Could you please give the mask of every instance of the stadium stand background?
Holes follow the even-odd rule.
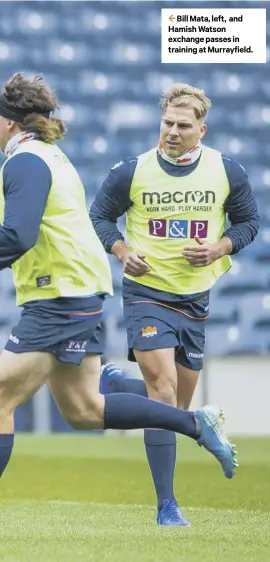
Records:
[[[214,104],[208,120],[209,129],[206,143],[236,158],[247,170],[259,207],[261,218],[261,228],[257,241],[233,259],[233,269],[218,282],[212,293],[207,349],[208,356],[267,355],[270,349],[270,138],[270,81],[269,64],[231,64],[191,65],[160,64],[160,13],[162,7],[179,7],[179,2],[52,2],[21,2],[4,2],[0,2],[0,65],[2,82],[18,70],[33,74],[42,72],[51,86],[56,90],[62,106],[61,115],[67,122],[69,133],[61,145],[77,168],[84,183],[89,206],[112,165],[128,156],[137,155],[157,144],[159,128],[159,97],[161,90],[174,81],[187,82],[205,89]],[[115,258],[110,258],[114,279],[115,297],[106,303],[106,327],[108,335],[108,357],[116,354],[122,358],[125,353],[125,340],[120,294],[122,270]],[[16,307],[10,270],[0,274],[0,342],[2,349],[9,335],[11,326],[16,322],[20,311]],[[32,430],[34,403],[30,401],[17,412],[17,429]],[[203,7],[267,7],[264,2],[203,2]],[[52,404],[51,429],[67,430]],[[202,7],[202,2],[182,2],[181,7]],[[270,41],[270,11],[268,7],[267,36]],[[120,220],[121,227],[124,232],[124,221]]]

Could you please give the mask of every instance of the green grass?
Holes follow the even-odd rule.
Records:
[[[186,516],[192,521],[192,527],[187,529],[160,528],[155,525],[155,497],[144,453],[143,440],[136,437],[75,435],[37,436],[17,436],[15,450],[9,466],[1,481],[0,494],[0,562],[7,562],[163,562],[270,562],[270,439],[236,439],[241,466],[235,479],[228,481],[223,477],[220,467],[207,453],[185,438],[179,439],[178,460],[176,475],[176,493]]]

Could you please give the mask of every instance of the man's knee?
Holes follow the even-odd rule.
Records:
[[[150,383],[147,383],[148,396],[153,399],[162,402],[169,404],[176,407],[177,401],[177,383],[174,379],[164,378],[159,376],[152,379]]]
[[[101,402],[97,396],[97,400],[92,400],[86,404],[78,406],[73,405],[69,408],[61,409],[61,412],[66,421],[75,429],[81,430],[85,430],[102,429],[103,425],[104,415],[104,410]]]
[[[62,414],[65,419],[74,429],[81,430],[86,430],[101,429],[101,419],[95,412],[91,411],[73,411],[71,412],[66,412]]]
[[[17,406],[21,403],[20,398],[16,393],[14,394],[7,389],[4,381],[0,381],[0,433],[14,433],[14,412]]]
[[[15,411],[16,407],[20,405],[24,400],[24,395],[22,391],[21,393],[20,388],[14,386],[13,388],[9,383],[8,379],[2,379],[0,382],[0,419],[11,415]]]
[[[175,365],[175,353],[173,348],[167,348],[148,351],[142,351],[134,350],[134,354],[142,372],[147,387],[148,397],[171,405],[176,406],[177,402],[177,373]]]
[[[0,364],[0,416],[3,409],[10,415],[18,406],[24,402],[38,390],[47,380],[50,373],[54,366],[56,359],[49,353],[33,352],[25,353],[15,353],[4,350],[1,355]]]

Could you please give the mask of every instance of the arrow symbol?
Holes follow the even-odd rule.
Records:
[[[172,15],[169,17],[169,19],[172,23],[176,18]]]

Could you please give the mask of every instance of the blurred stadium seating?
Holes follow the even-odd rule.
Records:
[[[162,65],[160,61],[160,7],[179,7],[179,2],[120,2],[50,2],[37,1],[18,3],[15,11],[13,2],[1,2],[0,35],[0,65],[2,82],[19,69],[33,74],[43,72],[51,86],[57,91],[62,105],[61,114],[68,124],[69,134],[61,145],[78,169],[86,188],[87,199],[89,206],[112,165],[128,156],[136,155],[157,144],[159,129],[159,95],[162,89],[174,81],[189,82],[206,90],[213,103],[208,122],[207,144],[235,157],[247,170],[258,204],[261,216],[261,230],[256,242],[235,258],[232,270],[219,281],[213,291],[208,332],[208,354],[220,356],[230,354],[268,354],[270,349],[270,151],[270,90],[269,65],[260,64]],[[109,340],[108,353],[124,354],[126,338],[123,327],[121,300],[121,268],[112,257],[116,297],[107,301],[106,314]],[[9,271],[2,272],[0,278],[1,295],[0,340],[2,344],[17,316]],[[219,7],[249,7],[251,2],[219,2]],[[263,2],[256,2],[256,7],[268,7],[267,35],[270,36],[270,8]],[[190,2],[182,2],[180,7],[190,7]],[[192,7],[202,7],[200,2],[193,2]],[[211,6],[211,2],[203,2],[204,7]]]

